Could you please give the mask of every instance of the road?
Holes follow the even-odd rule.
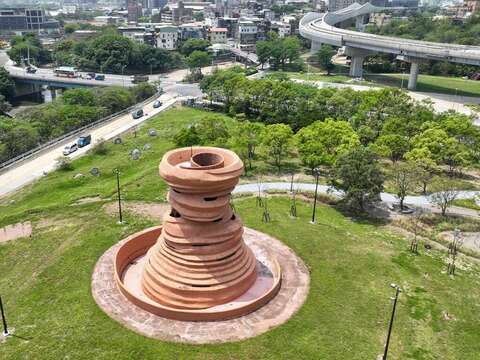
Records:
[[[11,168],[0,174],[0,197],[20,188],[29,183],[41,177],[46,173],[52,171],[55,167],[56,159],[63,156],[62,151],[65,145],[74,142],[74,140],[68,140],[58,144],[58,145]],[[162,96],[163,106],[156,109],[153,108],[153,101],[144,106],[145,116],[139,119],[133,120],[131,114],[127,114],[120,116],[114,120],[98,127],[88,130],[88,133],[92,135],[92,141],[91,145],[81,148],[68,157],[74,159],[84,155],[100,139],[108,140],[113,138],[133,127],[156,115],[160,112],[168,108],[178,100],[169,96]]]
[[[107,123],[102,124],[97,127],[88,130],[87,132],[92,135],[92,145],[100,139],[109,140],[156,115],[170,106],[180,99],[192,96],[197,97],[201,97],[202,93],[197,84],[180,83],[188,72],[185,68],[162,75],[157,75],[156,79],[161,81],[162,86],[164,93],[160,98],[164,105],[156,109],[153,108],[153,100],[143,107],[145,114],[141,119],[133,120],[130,114],[122,115]],[[0,197],[19,189],[24,186],[41,177],[55,168],[57,158],[63,156],[62,151],[65,145],[73,142],[72,139],[60,143],[56,146],[36,156],[25,160],[14,166],[0,173]],[[78,150],[69,156],[72,160],[86,154],[86,152],[93,146],[90,145]],[[223,68],[233,65],[230,63],[207,67],[201,70],[206,74],[218,67]]]

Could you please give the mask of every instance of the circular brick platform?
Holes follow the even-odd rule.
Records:
[[[271,301],[259,309],[245,316],[231,320],[207,322],[194,322],[171,320],[154,315],[132,304],[120,293],[115,282],[113,260],[116,250],[122,245],[122,241],[113,246],[104,253],[97,263],[92,278],[92,294],[99,307],[111,317],[130,329],[145,336],[162,340],[199,344],[204,343],[217,343],[242,340],[259,335],[287,321],[303,304],[308,294],[310,280],[308,271],[302,260],[288,247],[278,240],[260,232],[245,227],[244,242],[256,253],[262,253],[276,258],[282,269],[282,284],[279,292]]]

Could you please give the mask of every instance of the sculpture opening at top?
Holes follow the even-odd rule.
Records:
[[[216,148],[185,148],[168,152],[163,158],[160,165],[160,174],[170,187],[168,198],[171,208],[171,213],[165,217],[162,232],[154,246],[148,251],[146,263],[142,277],[142,289],[154,301],[174,308],[201,309],[229,302],[246,292],[253,284],[257,277],[255,256],[242,240],[243,228],[240,219],[233,212],[230,203],[230,196],[243,170],[243,163],[236,154],[228,150]]]

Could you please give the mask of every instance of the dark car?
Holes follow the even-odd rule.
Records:
[[[143,109],[138,109],[134,111],[133,110],[132,115],[133,119],[137,119],[141,118],[144,114]]]
[[[153,104],[153,108],[158,108],[162,106],[162,102],[158,100],[156,100]]]
[[[31,66],[28,66],[26,69],[27,73],[35,74],[37,71],[37,69]]]
[[[95,80],[102,81],[106,80],[105,79],[105,75],[101,74],[97,74],[95,77]]]

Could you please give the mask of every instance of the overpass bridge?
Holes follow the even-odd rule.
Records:
[[[319,13],[308,13],[301,19],[299,29],[301,36],[312,40],[312,50],[318,50],[323,43],[341,47],[345,46],[345,53],[351,57],[350,76],[355,77],[361,77],[363,73],[363,64],[365,57],[379,52],[395,54],[399,60],[411,63],[408,89],[415,90],[419,71],[419,64],[424,61],[431,60],[436,60],[480,66],[480,46],[474,46],[438,43],[376,35],[343,29],[336,26],[340,23],[354,18],[358,26],[365,15],[393,8],[376,7],[369,3],[363,4],[354,3],[348,7],[335,12]]]

